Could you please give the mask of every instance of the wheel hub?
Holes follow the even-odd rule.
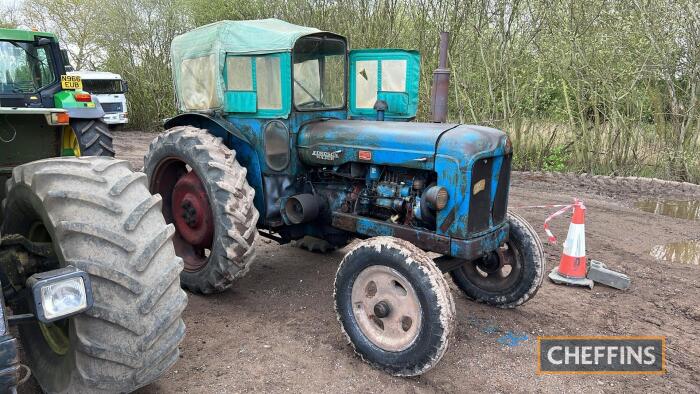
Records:
[[[174,223],[180,237],[195,248],[210,248],[213,240],[214,228],[214,223],[207,194],[199,178],[193,170],[177,181],[173,190],[172,203],[172,208]]]
[[[496,293],[506,291],[516,284],[522,275],[523,267],[521,259],[519,259],[517,254],[510,244],[506,243],[502,247],[483,258],[472,262],[467,262],[460,268],[470,282],[484,291]]]
[[[412,345],[419,335],[422,321],[422,308],[416,292],[410,282],[399,272],[389,267],[381,265],[372,265],[361,271],[353,283],[351,298],[354,316],[359,329],[372,343],[386,351],[398,352],[406,349]]]
[[[391,308],[389,304],[385,301],[381,301],[376,304],[375,305],[373,310],[376,317],[380,318],[384,318],[388,316],[391,312]]]

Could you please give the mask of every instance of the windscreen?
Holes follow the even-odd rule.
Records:
[[[344,41],[335,38],[321,37],[305,37],[298,40],[295,46],[293,54],[293,71],[294,103],[296,108],[301,111],[320,110],[343,107],[345,94],[346,47]]]
[[[120,94],[124,93],[124,89],[123,84],[121,80],[88,79],[82,79],[83,86],[83,90],[90,93],[95,94]]]
[[[36,46],[33,42],[13,41],[0,41],[0,94],[19,94],[36,92],[56,81],[53,62],[49,45]]]

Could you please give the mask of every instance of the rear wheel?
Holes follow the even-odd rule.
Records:
[[[177,254],[184,260],[184,270],[181,278],[183,286],[190,290],[204,294],[224,291],[232,285],[234,280],[247,272],[255,256],[256,225],[259,215],[253,204],[254,192],[246,180],[246,169],[235,160],[235,152],[224,145],[221,139],[213,136],[204,130],[187,126],[171,128],[154,139],[145,158],[145,171],[148,176],[151,191],[163,197],[163,214],[167,222],[175,225],[176,233],[173,240]]]
[[[406,241],[391,237],[375,237],[359,243],[346,254],[337,271],[335,283],[335,308],[342,328],[357,353],[366,361],[378,368],[399,376],[413,376],[421,374],[435,366],[445,353],[454,327],[455,307],[449,288],[441,272],[432,260],[423,251]]]
[[[464,293],[468,297],[477,301],[504,308],[511,308],[521,305],[533,297],[541,286],[543,280],[545,267],[545,259],[542,245],[534,229],[522,217],[509,211],[508,218],[510,227],[509,240],[495,252],[490,253],[483,258],[472,261],[466,262],[460,267],[450,272],[454,282]]]
[[[132,173],[127,162],[109,158],[86,157],[50,159],[26,164],[15,168],[8,184],[7,197],[3,203],[5,215],[2,235],[19,234],[35,242],[50,242],[58,259],[56,268],[71,265],[88,273],[91,277],[94,303],[93,307],[84,313],[48,324],[39,322],[19,325],[20,336],[31,371],[45,392],[67,393],[130,392],[155,380],[178,360],[178,346],[184,335],[185,327],[181,317],[187,301],[186,294],[180,289],[179,278],[183,263],[175,254],[171,241],[174,226],[166,224],[159,210],[161,199],[148,193],[144,173]],[[14,313],[30,312],[31,305],[27,304],[13,305]]]
[[[62,154],[74,156],[78,157],[83,156],[103,156],[114,157],[115,153],[113,146],[113,137],[109,130],[107,125],[100,119],[71,119],[69,126],[65,126],[63,130],[62,143]]]

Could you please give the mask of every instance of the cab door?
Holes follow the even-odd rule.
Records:
[[[359,118],[372,119],[376,118],[375,103],[379,100],[386,101],[388,108],[384,118],[392,120],[412,120],[416,115],[418,104],[419,83],[420,75],[420,54],[416,51],[393,49],[359,49],[350,51],[349,60],[349,98],[348,109],[351,118]]]

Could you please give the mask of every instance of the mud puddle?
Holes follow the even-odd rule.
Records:
[[[653,200],[644,200],[634,203],[635,207],[646,212],[677,218],[696,220],[700,219],[700,200],[690,200],[686,201],[680,200],[675,200],[655,199]]]
[[[675,242],[662,245],[658,245],[651,249],[650,254],[658,260],[662,260],[679,264],[700,266],[700,240],[690,240],[688,241]]]

